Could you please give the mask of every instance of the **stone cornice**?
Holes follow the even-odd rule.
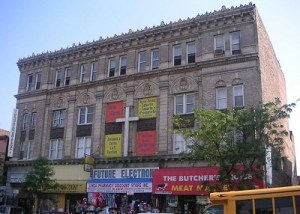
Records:
[[[176,38],[181,40],[181,37],[196,34],[200,32],[238,23],[253,21],[255,18],[255,5],[251,3],[250,4],[237,7],[226,8],[223,6],[221,10],[203,14],[195,17],[184,20],[179,19],[177,22],[171,22],[166,25],[163,21],[159,26],[147,27],[141,30],[132,31],[131,28],[127,33],[110,37],[103,39],[101,36],[98,41],[87,42],[84,44],[72,45],[72,47],[62,48],[53,52],[46,51],[46,53],[38,54],[32,54],[32,56],[20,59],[17,63],[20,70],[37,68],[52,64],[70,62],[79,59],[87,59],[105,54],[123,52],[133,48],[143,47],[146,42],[147,46],[154,44],[160,44],[165,41],[169,41]]]

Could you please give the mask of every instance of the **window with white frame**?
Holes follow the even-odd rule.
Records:
[[[97,74],[98,66],[98,62],[92,62],[91,65],[91,67],[90,80],[93,81],[97,80]]]
[[[23,160],[24,156],[25,148],[25,142],[21,141],[23,142],[20,142],[19,151],[19,159],[22,160]]]
[[[185,140],[183,136],[181,134],[174,132],[174,139],[173,152],[174,154],[187,153],[191,151],[189,147],[191,145],[191,141],[187,140]]]
[[[51,141],[50,139],[49,155],[49,159],[62,159],[63,149],[63,139],[52,139]]]
[[[27,129],[28,119],[28,114],[24,114],[22,120],[22,130],[26,130]]]
[[[233,106],[236,107],[243,107],[244,105],[244,89],[243,85],[235,85],[237,86],[233,86]]]
[[[33,141],[28,141],[27,154],[27,159],[30,160],[33,158],[33,147],[34,149]]]
[[[139,72],[145,72],[146,70],[146,66],[147,60],[146,55],[146,51],[143,51],[139,53],[138,69]]]
[[[26,91],[31,91],[32,90],[33,78],[33,74],[28,74],[27,76]]]
[[[87,69],[87,64],[82,64],[80,68],[80,83],[82,83],[86,81]]]
[[[125,56],[121,56],[120,59],[119,74],[120,75],[124,75],[126,74],[127,64],[127,57]]]
[[[82,158],[86,156],[84,155],[90,155],[91,153],[91,137],[78,137],[76,140],[76,145],[75,158]]]
[[[173,65],[176,66],[181,65],[182,54],[182,50],[180,45],[175,45],[177,46],[173,46]]]
[[[36,74],[35,78],[36,76],[35,86],[35,90],[39,90],[41,87],[41,72],[36,73]]]
[[[59,87],[62,86],[62,71],[61,70],[57,70],[56,73],[55,87]]]
[[[225,87],[220,87],[216,88],[216,109],[227,109],[227,88]]]
[[[214,38],[214,46],[215,54],[224,54],[225,46],[224,35],[222,34],[220,35],[216,35]]]
[[[36,122],[37,118],[36,117],[37,113],[35,112],[34,111],[31,115],[31,129],[35,129],[36,126]]]
[[[151,68],[152,70],[160,68],[159,67],[159,49],[155,49],[151,51]]]
[[[78,124],[78,125],[89,124],[91,124],[93,120],[93,107],[82,107],[79,109]]]
[[[65,109],[63,110],[55,110],[53,113],[53,119],[52,126],[55,127],[64,127],[65,123],[65,117],[66,111]]]
[[[68,68],[65,68],[65,76],[64,85],[66,86],[70,85],[71,72],[71,68],[70,67],[66,67]]]
[[[240,31],[236,31],[238,32],[232,32],[230,35],[231,45],[231,49],[232,55],[236,54],[240,54],[241,53],[240,44]]]
[[[188,65],[190,63],[195,63],[195,57],[196,49],[195,42],[189,42],[191,43],[187,43],[187,61]]]
[[[114,58],[110,58],[108,62],[108,77],[113,77],[115,74],[115,67],[116,69],[115,59]]]
[[[191,94],[186,94],[176,95],[174,101],[174,114],[185,114],[192,113],[195,106],[195,94]]]

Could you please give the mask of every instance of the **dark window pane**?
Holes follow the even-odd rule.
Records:
[[[252,201],[250,200],[242,200],[240,201],[236,201],[236,213],[239,214],[252,214],[253,210],[252,205]]]
[[[293,206],[292,197],[277,197],[279,198],[275,198],[275,204],[276,214],[293,214]]]
[[[256,214],[273,214],[272,203],[272,199],[270,198],[266,199],[257,199],[255,200],[255,204]]]

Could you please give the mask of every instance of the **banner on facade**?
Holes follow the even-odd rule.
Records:
[[[147,156],[155,155],[156,151],[156,131],[141,131],[137,133],[137,137],[136,154],[138,156]]]
[[[157,98],[155,97],[150,97],[152,98],[147,98],[139,99],[138,106],[138,115],[139,119],[152,118],[156,118],[157,116]]]
[[[121,157],[122,155],[122,134],[112,134],[108,135],[105,135],[105,140],[104,155],[106,158]]]
[[[152,179],[150,178],[146,178],[144,179],[109,179],[99,180],[99,179],[87,181],[87,192],[92,192],[111,193],[131,193],[129,192],[136,193],[151,193],[152,191]]]
[[[107,103],[106,112],[106,122],[115,122],[117,118],[125,117],[124,116],[124,112],[123,101],[121,101],[117,102]]]

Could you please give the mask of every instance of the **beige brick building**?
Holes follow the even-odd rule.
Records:
[[[44,53],[21,59],[17,62],[20,72],[20,79],[17,97],[18,120],[13,155],[9,162],[9,172],[8,185],[13,189],[18,189],[32,161],[40,155],[50,159],[57,172],[56,178],[60,181],[66,181],[72,184],[76,181],[88,182],[86,191],[64,192],[57,193],[59,202],[56,208],[71,211],[73,202],[89,192],[88,198],[93,197],[94,193],[112,193],[126,196],[136,201],[137,192],[142,192],[148,201],[155,199],[158,207],[167,211],[182,212],[188,200],[190,209],[199,210],[199,201],[195,192],[184,194],[171,192],[169,196],[156,194],[155,198],[149,190],[137,188],[117,190],[111,186],[111,192],[104,188],[94,189],[94,184],[105,184],[105,179],[115,179],[122,184],[124,178],[147,179],[152,178],[152,174],[147,177],[144,173],[157,169],[172,176],[168,169],[178,170],[191,175],[198,170],[207,169],[206,162],[191,163],[179,154],[186,151],[186,145],[182,138],[173,133],[172,118],[174,114],[182,114],[187,117],[193,117],[192,108],[224,109],[239,106],[249,106],[273,100],[276,96],[286,103],[285,80],[271,43],[255,5],[248,5],[223,9],[184,20],[167,23],[162,22],[157,26],[135,31],[130,30],[126,33],[103,39],[51,52]],[[287,157],[280,172],[273,172],[272,186],[290,185],[296,183],[294,143],[287,137],[285,153]],[[94,167],[95,171],[90,179],[89,173],[84,171],[84,158],[86,154],[95,157]],[[152,182],[144,179],[144,183],[151,186]],[[131,186],[133,181],[127,181]],[[177,202],[176,206],[170,202]]]

